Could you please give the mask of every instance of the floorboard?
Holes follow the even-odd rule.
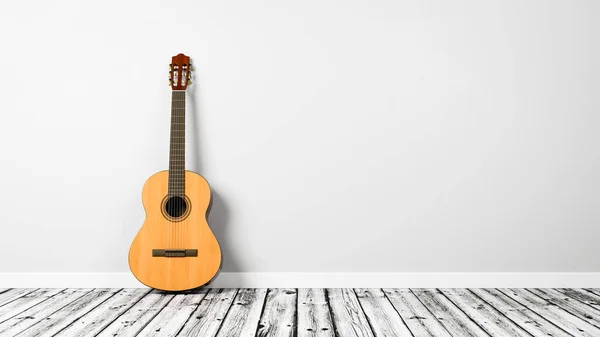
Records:
[[[147,337],[176,336],[198,306],[207,293],[209,289],[204,289],[198,292],[189,294],[182,293],[175,295],[169,303],[169,305],[165,307],[140,331],[139,335]]]
[[[147,289],[0,289],[0,336],[52,336],[63,337],[88,336],[111,337],[146,337],[150,336],[171,337],[238,337],[392,337],[413,336],[417,337],[480,336],[600,336],[600,290],[596,289],[297,289],[205,289],[186,292],[171,293]]]
[[[452,336],[489,336],[481,327],[474,322],[461,310],[449,300],[437,289],[416,289],[412,291],[419,299],[432,313],[446,329]]]
[[[600,311],[600,296],[588,291],[584,289],[555,289],[558,291],[570,297],[588,305]]]
[[[198,307],[192,314],[182,330],[179,332],[179,336],[196,336],[211,337],[216,336],[221,325],[233,302],[238,289],[211,289],[210,291],[202,301]]]
[[[491,336],[504,336],[506,335],[522,337],[530,336],[530,334],[491,306],[477,297],[472,293],[465,289],[440,289],[441,292],[473,321]]]
[[[589,310],[589,306],[557,291],[552,289],[527,289],[532,293],[544,299],[550,303],[559,307],[571,314],[578,317],[583,320],[596,327],[596,328],[600,327],[600,313],[595,310]]]
[[[356,295],[352,289],[327,289],[327,293],[330,306],[333,323],[337,336],[352,337],[373,337],[374,335],[369,323],[361,307]]]
[[[4,306],[9,303],[36,290],[37,289],[26,288],[22,288],[20,289],[10,289],[0,294],[0,307]]]
[[[117,318],[149,293],[150,289],[124,289],[93,309],[76,321],[55,335],[57,336],[66,337],[89,336],[95,336]]]
[[[413,336],[402,318],[394,308],[381,289],[354,289],[357,297],[375,335],[375,336],[388,337],[399,336],[397,337]]]
[[[0,324],[0,336],[13,336],[44,320],[70,303],[91,292],[93,289],[66,289],[58,294],[28,309],[1,323]]]
[[[382,289],[396,310],[403,319],[414,336],[425,337],[429,336],[440,337],[447,337],[451,336],[447,330],[443,327],[437,319],[419,300],[409,289]]]
[[[573,336],[560,328],[520,303],[505,295],[496,289],[468,289],[474,294],[482,300],[490,305],[514,322],[533,336],[555,336],[559,337],[568,336]]]
[[[335,337],[335,335],[328,302],[324,289],[302,288],[298,290],[298,337]]]
[[[256,336],[263,337],[293,337],[296,331],[296,313],[297,289],[269,289],[266,299],[261,319],[260,320]]]
[[[121,290],[122,289],[97,289],[99,290],[89,292],[68,304],[59,310],[49,315],[42,320],[16,335],[17,336],[52,336],[54,335],[108,299]]]
[[[100,332],[97,336],[102,337],[113,337],[117,336],[122,337],[133,337],[138,335],[141,330],[161,312],[164,307],[173,299],[174,295],[159,291],[152,291],[141,300],[127,310],[120,316]]]
[[[597,295],[600,296],[600,289],[590,288],[585,288],[584,290],[588,291],[589,292]]]
[[[32,292],[16,299],[0,307],[0,323],[5,321],[36,305],[54,296],[65,289],[51,288],[45,289],[39,289]]]
[[[573,315],[561,308],[539,297],[524,289],[498,289],[503,293],[518,302],[541,315],[547,320],[558,326],[569,333],[575,336],[586,336],[584,337],[600,336],[600,329]]]
[[[255,336],[264,305],[267,293],[267,289],[240,289],[237,294],[232,305],[223,322],[217,334],[217,337],[228,337],[232,336],[247,337],[251,337]]]

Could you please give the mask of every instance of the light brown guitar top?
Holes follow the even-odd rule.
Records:
[[[182,221],[170,221],[165,217],[163,201],[168,194],[168,171],[162,171],[150,177],[145,184],[142,193],[143,202],[146,212],[146,221],[132,243],[129,253],[129,263],[131,271],[139,281],[150,287],[162,290],[177,291],[186,290],[199,287],[206,284],[215,277],[221,265],[221,252],[219,244],[209,226],[206,219],[207,213],[210,207],[211,195],[208,183],[202,176],[190,171],[185,171],[185,187],[186,195],[190,205],[189,213]],[[197,256],[191,257],[156,257],[152,255],[152,249],[197,249]]]

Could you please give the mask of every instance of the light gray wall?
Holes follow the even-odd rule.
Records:
[[[600,95],[600,3],[596,1],[227,1],[110,1],[4,1],[0,6],[2,80],[0,84],[0,272],[125,272],[129,245],[145,217],[141,202],[141,186],[152,173],[168,168],[170,90],[167,84],[167,66],[172,55],[183,52],[193,57],[197,79],[189,93],[188,167],[206,176],[215,193],[210,221],[224,249],[224,271],[416,271],[599,271],[600,127]]]

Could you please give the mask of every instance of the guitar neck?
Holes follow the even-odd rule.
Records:
[[[185,97],[186,99],[185,90],[173,90],[171,104],[171,122],[169,172],[169,180],[168,185],[169,195],[182,196],[185,194]]]

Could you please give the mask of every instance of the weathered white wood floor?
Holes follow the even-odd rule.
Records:
[[[326,337],[435,336],[600,336],[600,290],[596,289],[204,289],[183,293],[168,293],[143,289],[0,289],[0,336],[247,336]]]

